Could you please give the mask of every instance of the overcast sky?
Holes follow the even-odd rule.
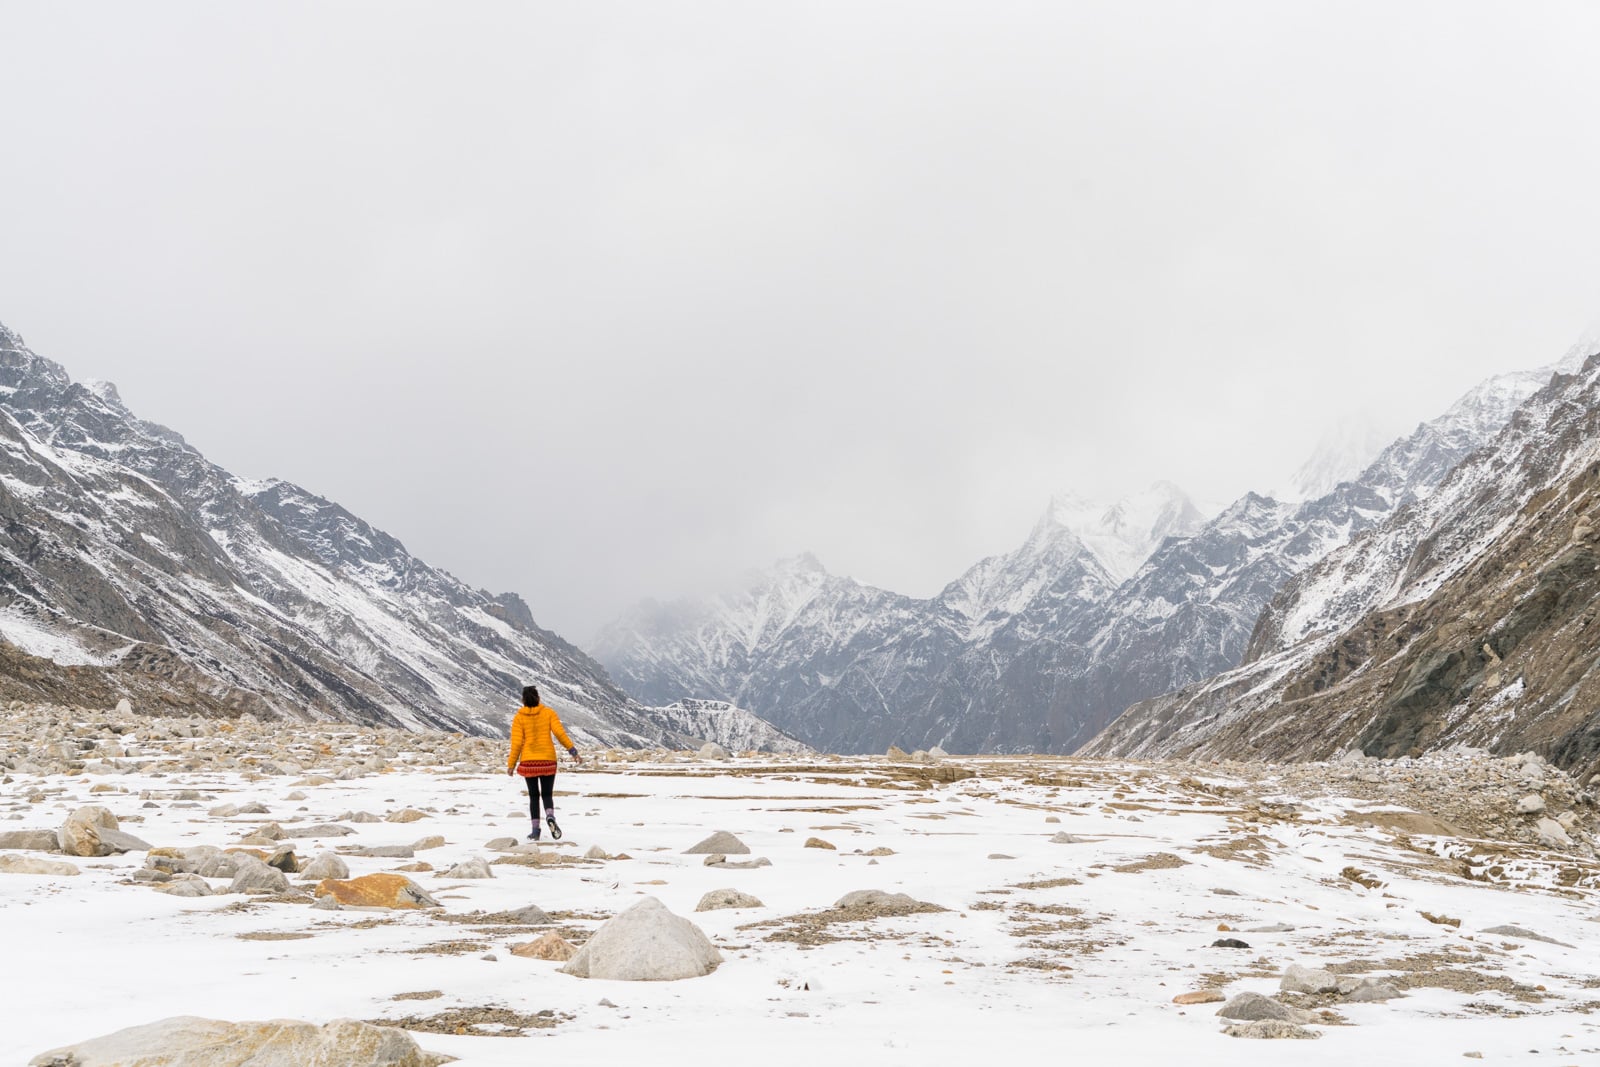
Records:
[[[0,319],[79,378],[111,378],[136,413],[172,427],[235,474],[285,477],[340,502],[471,584],[523,593],[541,622],[580,642],[638,597],[679,595],[805,549],[858,580],[928,596],[983,555],[1015,547],[1058,489],[1110,499],[1164,477],[1217,504],[1285,482],[1332,422],[1361,411],[1397,432],[1440,411],[1483,376],[1555,361],[1600,312],[1599,4],[825,2],[62,4],[4,1],[0,14]]]

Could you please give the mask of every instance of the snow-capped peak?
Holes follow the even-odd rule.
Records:
[[[1168,481],[1159,481],[1141,493],[1129,495],[1109,505],[1088,501],[1070,492],[1055,495],[1029,542],[1034,542],[1059,531],[1069,532],[1090,552],[1114,581],[1121,582],[1132,576],[1168,536],[1190,536],[1204,525],[1206,518],[1183,491]]]
[[[1342,482],[1355,480],[1395,438],[1394,433],[1381,427],[1371,415],[1364,413],[1346,416],[1325,432],[1312,454],[1293,476],[1289,485],[1273,492],[1272,497],[1284,501],[1300,502],[1319,498],[1331,491]]]

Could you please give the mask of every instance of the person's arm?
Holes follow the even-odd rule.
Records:
[[[513,721],[510,752],[508,756],[507,775],[513,774],[520,753],[523,745],[523,726],[520,716]]]
[[[552,708],[551,713],[551,720],[552,730],[555,735],[562,743],[569,755],[576,760],[581,761],[575,745],[566,733],[557,713]]]

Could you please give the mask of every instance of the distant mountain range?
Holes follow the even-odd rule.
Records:
[[[1262,610],[1293,577],[1399,510],[1426,500],[1452,468],[1495,436],[1519,405],[1549,379],[1548,371],[1501,375],[1474,389],[1441,415],[1371,456],[1368,441],[1334,439],[1301,471],[1300,487],[1326,490],[1309,500],[1288,503],[1250,493],[1207,521],[1177,487],[1166,484],[1106,508],[1058,498],[1019,550],[981,561],[932,599],[912,599],[829,574],[811,556],[783,562],[730,595],[641,604],[603,630],[592,648],[625,689],[654,704],[694,696],[733,700],[819,749],[878,752],[890,744],[958,751],[1072,751],[1087,743],[1130,705],[1225,672],[1241,663]],[[1349,480],[1333,480],[1362,458],[1371,460]]]
[[[109,383],[74,383],[63,368],[31,352],[14,332],[0,328],[0,697],[109,705],[126,695],[138,708],[344,720],[494,734],[505,730],[524,683],[534,682],[583,739],[610,744],[690,746],[709,739],[737,748],[754,739],[789,749],[797,744],[736,707],[703,703],[660,710],[642,706],[617,687],[596,661],[538,624],[520,597],[476,590],[409,554],[399,541],[331,502],[286,481],[243,481],[208,461],[176,433],[133,416]]]
[[[1262,614],[1241,667],[1137,704],[1094,741],[1087,752],[1104,755],[1315,759],[1352,749],[1389,758],[1460,743],[1504,753],[1535,749],[1561,766],[1588,775],[1600,769],[1600,366],[1595,354],[1575,373],[1558,375],[1519,408],[1491,442],[1454,468],[1436,490],[1308,567],[1281,590]]]

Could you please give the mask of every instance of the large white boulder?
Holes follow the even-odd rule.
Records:
[[[602,925],[561,971],[577,977],[629,981],[668,981],[709,975],[722,961],[720,953],[694,923],[669,911],[658,899],[648,896]]]
[[[423,1051],[405,1030],[340,1019],[321,1026],[293,1020],[237,1023],[193,1017],[177,1017],[127,1029],[41,1054],[28,1062],[30,1067],[190,1067],[304,1067],[311,1064],[337,1064],[341,1067],[436,1067],[455,1058]]]

